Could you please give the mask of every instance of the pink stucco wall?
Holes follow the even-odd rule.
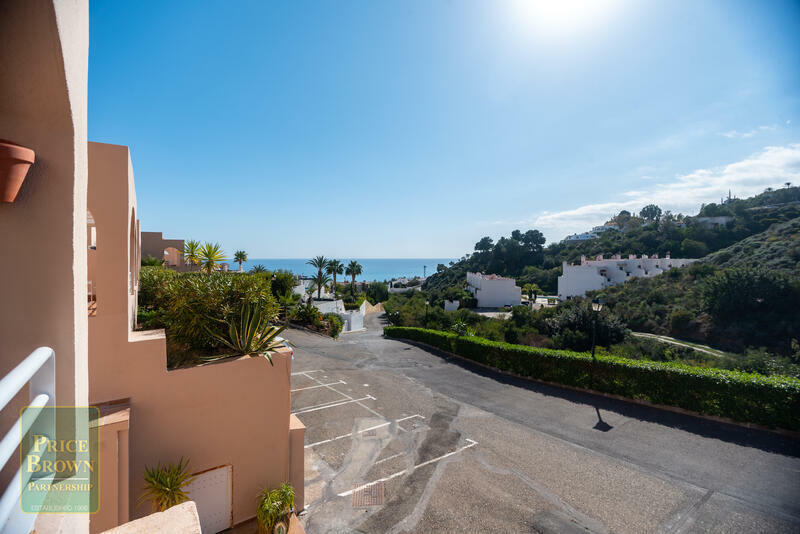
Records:
[[[265,487],[275,487],[290,479],[290,398],[291,350],[285,349],[273,356],[274,367],[263,357],[244,357],[232,361],[173,371],[166,370],[166,345],[163,331],[131,331],[136,311],[136,291],[129,293],[128,278],[132,268],[131,258],[138,260],[138,234],[130,236],[130,221],[136,205],[128,147],[96,143],[89,143],[89,207],[98,227],[93,277],[97,286],[97,313],[89,322],[89,397],[91,404],[130,398],[130,507],[132,519],[151,512],[148,504],[136,506],[136,499],[142,494],[144,466],[177,461],[182,457],[190,458],[193,473],[225,464],[233,465],[233,522],[238,523],[254,516],[256,494]]]

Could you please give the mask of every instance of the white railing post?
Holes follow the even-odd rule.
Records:
[[[42,407],[55,407],[55,353],[50,347],[40,347],[35,350],[10,372],[0,380],[0,411],[9,403],[25,385],[29,383],[29,409],[40,408],[39,412],[34,417],[19,418],[0,441],[0,469],[5,466],[21,442],[22,436],[30,431],[36,434],[45,436],[49,439],[54,439],[56,434],[55,415],[51,410],[41,410]],[[21,466],[0,498],[0,532],[29,532],[32,528],[37,514],[23,512],[20,507],[22,470]]]

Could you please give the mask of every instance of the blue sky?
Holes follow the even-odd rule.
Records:
[[[597,0],[593,2],[475,1],[174,1],[94,2],[90,5],[89,139],[131,146],[142,230],[163,231],[167,237],[219,241],[227,252],[244,248],[253,257],[456,257],[470,251],[479,237],[507,235],[514,229],[539,228],[552,241],[602,222],[622,208],[637,210],[649,202],[689,214],[729,189],[743,197],[789,181],[800,184],[800,4],[791,2]]]

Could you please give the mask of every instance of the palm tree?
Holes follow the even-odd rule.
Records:
[[[355,260],[351,260],[348,265],[345,272],[347,276],[351,276],[352,281],[351,284],[351,289],[354,294],[355,288],[355,280],[356,276],[362,274],[362,266]]]
[[[249,272],[252,274],[257,273],[262,273],[267,272],[267,270],[264,265],[260,264],[259,264],[252,267]]]
[[[248,256],[246,252],[242,250],[239,250],[234,253],[234,262],[239,263],[239,270],[241,273],[242,269],[242,263],[247,261],[248,257]]]
[[[210,273],[216,270],[220,267],[220,263],[226,260],[224,253],[218,243],[211,243],[207,242],[202,245],[198,251],[199,262],[205,272]]]
[[[334,293],[335,299],[338,295],[337,280],[337,274],[342,275],[344,270],[344,264],[339,261],[340,260],[332,259],[328,261],[326,268],[326,273],[332,275],[333,281]]]
[[[192,267],[199,265],[200,261],[199,256],[200,243],[196,240],[187,240],[184,245],[184,260],[186,264]]]
[[[330,261],[323,256],[319,256],[307,261],[307,264],[317,268],[318,272],[316,279],[321,279],[323,275],[323,271],[327,266]],[[318,299],[321,297],[322,284],[317,284]]]
[[[318,295],[318,300],[321,296],[321,291],[323,287],[331,281],[331,279],[328,275],[323,272],[319,272],[313,279],[314,285],[316,286]]]

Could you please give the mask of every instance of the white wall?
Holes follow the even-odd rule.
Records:
[[[467,275],[468,290],[475,296],[478,301],[478,307],[496,308],[511,305],[513,306],[521,304],[521,289],[516,285],[515,280],[508,278],[489,278],[479,273],[472,273],[468,272]]]
[[[447,311],[457,311],[459,307],[460,301],[456,300],[453,301],[445,300],[444,305],[444,310]]]

